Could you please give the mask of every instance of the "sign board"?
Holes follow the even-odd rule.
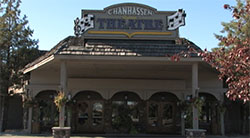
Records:
[[[82,17],[75,20],[75,34],[78,36],[82,36],[85,38],[92,38],[115,39],[174,39],[178,37],[178,27],[185,25],[185,18],[186,14],[183,10],[173,11],[158,11],[152,7],[140,4],[132,3],[123,3],[114,5],[108,7],[103,10],[82,10]]]

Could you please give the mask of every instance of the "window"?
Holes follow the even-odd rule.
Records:
[[[81,125],[83,125],[87,123],[89,117],[88,112],[88,104],[86,103],[79,103],[78,106],[79,111],[78,114],[78,123]]]
[[[148,114],[148,118],[149,120],[148,121],[149,125],[154,126],[152,127],[158,126],[158,121],[157,123],[158,117],[158,107],[159,109],[158,104],[152,103],[150,103],[149,108]]]
[[[172,123],[173,121],[173,106],[170,104],[164,104],[163,106],[163,110],[162,115],[163,113],[162,123],[165,127],[166,126]]]
[[[94,103],[93,105],[92,114],[92,121],[93,119],[92,125],[95,126],[101,125],[103,117],[102,118],[103,114],[103,105],[102,104],[97,102],[98,103]]]

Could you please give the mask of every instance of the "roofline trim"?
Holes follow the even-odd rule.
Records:
[[[125,60],[142,61],[170,61],[172,62],[171,58],[167,57],[126,57],[108,56],[88,56],[70,55],[52,55],[44,59],[38,63],[33,65],[33,66],[27,68],[22,72],[25,74],[34,70],[46,64],[55,59],[61,59],[66,60],[64,59],[83,60],[118,60]],[[203,62],[202,58],[198,57],[195,57],[191,58],[180,58],[180,61],[177,62]]]
[[[55,55],[55,58],[58,59],[63,59],[63,60],[67,59],[80,60],[85,60],[83,59],[88,60],[131,60],[136,61],[134,60],[141,61],[146,61],[144,60],[153,61],[172,61],[170,57],[143,57],[133,56],[129,57],[123,56],[117,56],[119,57],[115,56],[87,56],[71,55]],[[180,61],[178,62],[203,62],[202,58],[200,57],[192,57],[190,58],[180,58]]]
[[[25,74],[38,68],[51,61],[56,57],[53,55],[50,56],[42,60],[36,64],[35,64],[32,66],[27,68],[22,72]]]

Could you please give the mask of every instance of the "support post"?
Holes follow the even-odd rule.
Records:
[[[71,127],[71,114],[68,110],[67,112],[67,126],[70,127]]]
[[[59,127],[64,127],[65,115],[64,117],[65,111],[65,106],[62,106],[59,112]]]
[[[198,90],[197,92],[198,88],[198,63],[194,63],[192,66],[192,97],[194,98],[198,96]],[[193,114],[193,129],[198,129],[199,127],[199,125],[198,118],[199,120],[198,115],[198,109],[193,106],[192,108]]]
[[[185,136],[185,122],[184,115],[184,111],[181,111],[181,135],[184,136]]]
[[[61,90],[66,96],[67,94],[67,74],[66,61],[62,61],[61,63],[60,70],[60,84]],[[59,112],[59,127],[64,127],[65,115],[65,106],[63,106]]]
[[[53,127],[52,130],[52,134],[54,138],[70,138],[70,133],[71,129],[70,127],[66,127],[64,126],[65,120],[65,106],[64,104],[61,108],[61,110],[59,112],[59,127]],[[66,61],[61,61],[60,70],[60,88],[61,92],[62,92],[67,96],[68,96],[67,87],[67,74]]]
[[[225,132],[224,123],[224,112],[222,112],[220,113],[221,127],[221,135],[224,136],[225,136]]]
[[[32,132],[32,107],[29,107],[28,112],[28,133],[31,134]]]

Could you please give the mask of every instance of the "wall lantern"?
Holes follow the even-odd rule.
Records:
[[[198,97],[199,95],[199,88],[196,88],[195,91],[195,97]]]
[[[163,100],[165,100],[165,97],[163,96],[160,98]]]
[[[126,101],[128,98],[128,96],[126,94],[124,98]]]
[[[68,100],[71,100],[72,96],[70,92],[68,92],[68,98],[67,96]]]
[[[49,98],[53,99],[54,97],[54,95],[49,95]]]
[[[187,101],[190,101],[192,99],[192,95],[187,95],[186,98]]]
[[[201,96],[201,100],[205,101],[205,97],[203,96]]]

